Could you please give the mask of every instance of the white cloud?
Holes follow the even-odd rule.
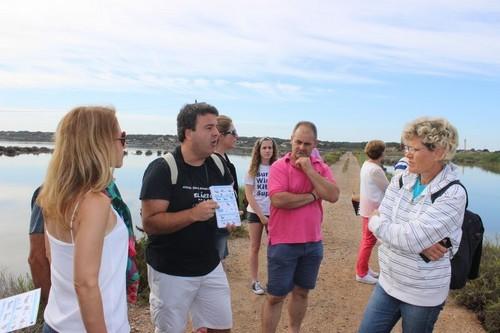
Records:
[[[500,5],[493,1],[407,1],[403,2],[380,1],[375,5],[360,1],[267,2],[261,1],[217,1],[203,4],[193,1],[150,1],[91,1],[87,2],[43,1],[16,1],[0,11],[0,32],[2,36],[0,51],[0,81],[3,87],[43,87],[132,88],[164,88],[175,91],[196,88],[221,87],[220,82],[261,81],[258,77],[269,77],[269,82],[303,80],[319,82],[378,83],[372,69],[443,75],[473,73],[483,75],[498,75],[500,68],[500,23],[492,18],[500,18]],[[262,85],[261,91],[276,91]]]

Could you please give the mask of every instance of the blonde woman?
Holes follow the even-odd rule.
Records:
[[[261,285],[258,278],[258,256],[260,248],[263,228],[267,225],[270,212],[270,200],[267,189],[267,182],[269,173],[270,165],[277,160],[278,152],[276,143],[270,137],[265,137],[256,141],[253,148],[251,162],[248,173],[245,178],[245,195],[248,201],[247,214],[251,244],[250,251],[250,271],[252,280],[251,289],[255,294],[260,295],[264,294],[265,290]]]
[[[393,177],[380,206],[380,211],[373,212],[368,225],[370,230],[381,242],[378,251],[379,256],[380,276],[365,311],[359,332],[381,333],[390,332],[396,323],[401,317],[404,332],[432,333],[436,321],[448,295],[451,275],[450,252],[444,240],[451,241],[451,251],[456,254],[461,238],[461,229],[466,203],[466,192],[461,186],[452,186],[433,202],[431,196],[458,178],[455,166],[450,163],[458,143],[458,132],[447,120],[440,118],[419,118],[407,125],[402,134],[409,166],[401,176]]]
[[[111,205],[111,199],[104,190],[113,180],[113,169],[122,166],[126,134],[121,131],[114,110],[106,107],[77,107],[64,116],[58,126],[55,138],[55,147],[38,201],[43,210],[48,244],[47,251],[51,266],[51,287],[48,303],[44,314],[45,324],[43,332],[130,332],[127,315],[126,282],[125,274],[127,266],[128,232],[123,220]]]

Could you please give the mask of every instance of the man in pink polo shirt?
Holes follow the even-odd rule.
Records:
[[[283,303],[287,295],[291,292],[291,297],[288,307],[290,332],[299,332],[301,324],[306,312],[308,292],[315,287],[320,264],[323,256],[321,225],[323,216],[322,201],[336,202],[339,197],[339,189],[336,184],[330,168],[320,159],[310,155],[317,144],[317,128],[312,122],[301,121],[294,128],[291,139],[292,151],[271,165],[268,183],[268,190],[271,201],[271,213],[268,225],[269,235],[268,258],[268,275],[267,296],[262,309],[262,333],[274,333],[279,322]]]

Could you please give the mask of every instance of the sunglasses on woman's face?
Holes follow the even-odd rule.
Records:
[[[124,130],[121,134],[121,137],[114,139],[116,140],[120,140],[121,143],[123,147],[124,145],[125,147],[127,136],[125,131]]]
[[[237,132],[236,129],[232,129],[234,130],[224,132],[223,134],[225,135],[229,135],[230,134],[236,137],[237,136]]]

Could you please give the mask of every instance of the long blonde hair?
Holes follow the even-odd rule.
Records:
[[[256,177],[258,169],[262,161],[260,151],[263,141],[271,141],[273,148],[273,153],[269,161],[269,165],[273,164],[277,159],[278,153],[278,149],[277,145],[273,139],[269,137],[265,137],[258,139],[255,143],[253,147],[252,153],[252,157],[248,173],[252,177]]]
[[[67,219],[79,196],[90,191],[98,192],[102,191],[108,186],[112,179],[113,170],[112,165],[114,140],[118,129],[118,125],[114,108],[94,106],[84,106],[75,108],[65,115],[59,124],[55,136],[55,145],[53,154],[50,161],[42,189],[37,201],[42,208],[46,219],[54,220],[64,226],[69,226]]]

